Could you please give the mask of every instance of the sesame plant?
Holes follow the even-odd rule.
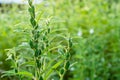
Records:
[[[23,7],[22,9],[18,8],[18,4],[11,4],[14,6],[12,8],[8,8],[5,6],[0,7],[0,47],[0,80],[120,80],[120,48],[119,50],[120,44],[120,4],[120,0],[44,0],[39,4],[35,4],[30,0],[29,0],[28,4],[19,5]],[[5,10],[2,12],[1,10]],[[33,0],[36,1],[38,0]]]
[[[78,44],[73,48],[73,51],[75,51],[75,54],[72,56],[73,60],[78,60],[78,62],[79,64],[74,66],[72,72],[74,76],[72,79],[73,80],[106,80],[110,79],[115,80],[119,80],[120,73],[118,69],[120,68],[118,63],[119,61],[119,57],[118,59],[119,54],[118,53],[120,52],[118,48],[119,42],[118,40],[120,36],[118,36],[119,34],[119,23],[115,21],[117,21],[120,18],[118,13],[120,12],[119,6],[120,2],[119,0],[96,0],[57,0],[55,4],[53,5],[54,15],[59,16],[63,21],[64,19],[64,24],[58,23],[59,25],[59,27],[67,27],[74,37],[77,36],[77,38],[76,40]],[[54,0],[50,0],[53,1],[54,4]]]
[[[54,27],[49,27],[51,26],[50,21],[51,21],[51,17],[44,20],[40,19],[41,21],[41,25],[39,25],[39,22],[36,14],[35,7],[32,0],[28,0],[29,6],[28,10],[30,15],[30,21],[31,27],[28,32],[30,39],[28,42],[24,42],[16,47],[15,47],[11,49],[6,49],[7,54],[8,58],[5,60],[10,61],[11,65],[11,70],[10,70],[3,72],[2,78],[3,77],[8,76],[10,79],[15,80],[51,80],[55,79],[60,80],[64,80],[64,77],[67,71],[70,69],[71,65],[70,58],[71,60],[71,55],[70,51],[72,47],[73,43],[72,44],[72,39],[68,33],[66,29],[60,29],[60,30]],[[67,32],[63,34],[61,30],[65,31]]]

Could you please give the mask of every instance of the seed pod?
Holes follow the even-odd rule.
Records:
[[[38,43],[35,42],[34,44],[34,48],[37,49],[38,47]]]
[[[37,26],[36,25],[36,22],[33,17],[32,19],[31,17],[30,21],[33,27]]]
[[[39,57],[37,56],[41,55],[41,53],[42,53],[40,49],[37,49],[35,52],[35,57]]]
[[[48,45],[50,44],[46,43],[46,47],[50,46]]]
[[[65,65],[65,69],[68,70],[70,65],[70,62],[68,60]]]
[[[67,61],[70,57],[70,55],[69,51],[66,55],[66,56]]]
[[[46,31],[44,35],[46,36],[48,33]]]
[[[34,36],[34,39],[38,39],[40,35],[38,31]]]
[[[35,26],[35,30],[36,29],[39,27],[38,24]]]
[[[35,30],[32,30],[32,34],[34,35],[35,34]]]
[[[46,46],[47,48],[49,45],[49,41],[47,39],[45,40]]]
[[[72,45],[72,40],[73,39],[69,38],[69,47],[72,47],[73,43]]]
[[[34,6],[31,6],[31,8],[30,6],[28,10],[32,18],[35,18],[35,10]]]
[[[64,70],[63,67],[60,71],[60,74],[63,75],[64,74]]]
[[[44,42],[48,44],[50,42],[48,40],[44,40],[46,41]]]
[[[34,6],[31,6],[33,16],[32,14],[33,19],[34,17],[35,19],[35,10]]]
[[[19,70],[15,69],[15,73],[19,72],[17,71]]]
[[[45,49],[44,44],[42,44],[41,49],[44,50]]]
[[[39,80],[43,80],[43,78],[44,77],[40,76]]]
[[[39,68],[41,67],[41,64],[39,60],[37,59],[36,61],[38,69]]]
[[[34,48],[33,41],[31,39],[29,43],[31,48]]]
[[[39,38],[40,34],[39,35],[39,31],[37,31],[37,38]]]
[[[41,49],[38,50],[38,55],[41,55],[42,53]]]
[[[46,40],[46,38],[47,37],[43,36],[43,40]]]
[[[48,33],[50,33],[50,28],[48,28]]]

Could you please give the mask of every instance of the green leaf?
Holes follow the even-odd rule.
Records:
[[[39,13],[37,18],[36,20],[37,24],[38,22],[41,18],[41,17],[44,12],[42,11],[43,12]]]
[[[4,71],[2,76],[0,77],[11,76],[16,75],[15,70],[10,70],[8,71]]]
[[[54,65],[53,66],[53,67],[49,69],[49,72],[48,70],[44,80],[47,80],[48,77],[53,71],[55,69],[59,66],[60,66],[61,63],[63,63],[63,60],[60,61]],[[52,60],[51,64],[53,62]]]
[[[60,61],[53,66],[52,69],[56,69],[59,65],[60,67],[60,64],[64,61],[62,60]]]
[[[26,62],[20,65],[21,66],[34,66],[35,64],[35,62],[33,61],[28,61],[30,62]]]
[[[64,55],[65,53],[63,49],[62,48],[58,48],[58,53],[61,53],[59,54]]]
[[[32,73],[25,71],[20,71],[22,72],[18,72],[17,74],[22,75],[24,76],[33,78],[34,77]]]

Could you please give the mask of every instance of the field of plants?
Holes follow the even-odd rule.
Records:
[[[120,80],[120,0],[44,0],[38,4],[34,4],[33,0],[25,0],[29,3],[25,4],[5,4],[0,3],[0,80]]]

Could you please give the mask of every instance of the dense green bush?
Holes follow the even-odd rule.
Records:
[[[55,28],[56,32],[52,34],[51,33],[49,39],[51,39],[50,37],[54,37],[56,33],[59,34],[65,35],[66,33],[70,33],[70,34],[73,38],[73,46],[71,50],[72,57],[70,61],[75,63],[65,75],[64,78],[66,80],[119,80],[120,78],[120,48],[120,26],[119,28],[120,23],[119,18],[120,20],[120,4],[119,0],[45,0],[39,5],[40,4],[35,5],[37,13],[35,13],[39,16],[37,16],[38,23],[42,26],[46,24],[46,20],[50,20],[48,19],[51,18],[50,23],[50,27]],[[29,42],[29,41],[31,37],[29,34],[31,29],[29,22],[27,8],[26,4],[21,11],[20,9],[14,7],[11,9],[4,13],[0,13],[0,33],[1,31],[0,38],[0,68],[0,72],[7,69],[11,69],[8,66],[12,64],[7,64],[7,61],[5,61],[6,55],[5,51],[4,53],[4,49],[6,49],[11,48],[18,45],[20,46],[16,47],[22,51],[29,48],[29,46],[25,43],[23,42]],[[57,38],[56,42],[59,42],[64,39]],[[32,51],[26,52],[28,50],[25,50],[25,54],[26,54]],[[50,55],[51,57],[55,57],[58,55],[54,56]],[[57,74],[55,78],[58,78]],[[28,55],[26,56],[30,56],[32,55]]]

